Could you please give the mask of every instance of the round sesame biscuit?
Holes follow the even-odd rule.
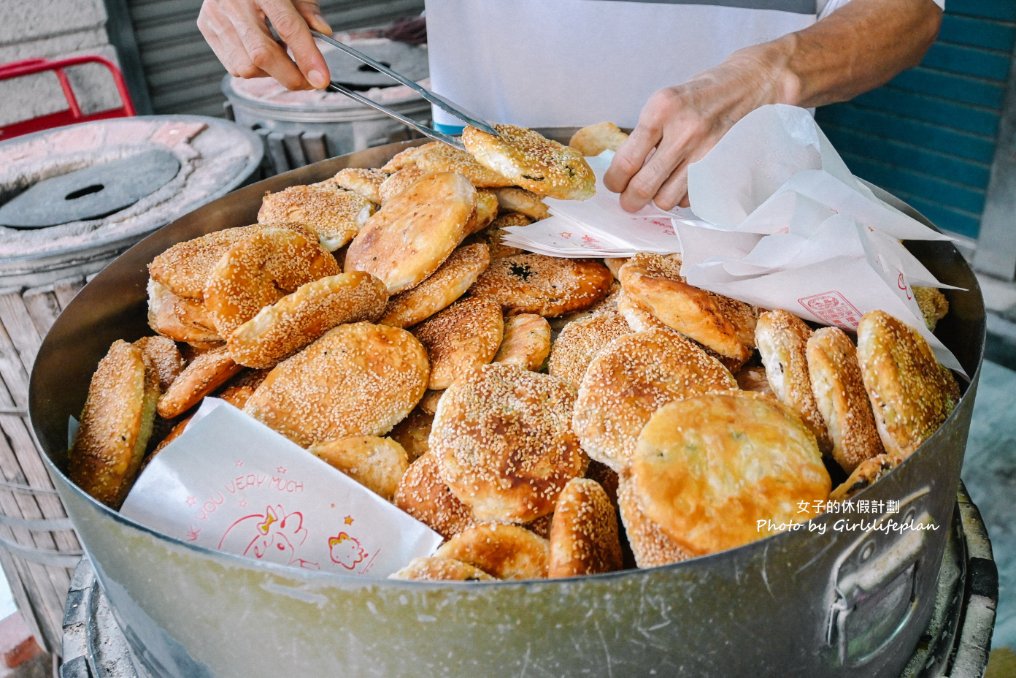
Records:
[[[399,443],[393,440],[376,436],[351,436],[313,444],[308,448],[309,452],[385,499],[391,501],[409,464],[407,452]]]
[[[762,312],[759,316],[755,332],[756,342],[771,390],[778,399],[801,417],[803,422],[815,436],[820,449],[825,453],[831,452],[832,446],[823,417],[813,394],[806,353],[807,342],[812,334],[811,328],[800,318],[781,309]]]
[[[448,257],[467,234],[467,223],[475,205],[476,190],[463,176],[451,173],[439,173],[425,177],[386,203],[374,214],[349,246],[345,258],[345,270],[361,270],[371,273],[385,282],[390,294],[395,294],[415,286],[432,274]]]
[[[498,210],[498,204],[496,196],[490,190],[484,189],[477,189],[476,194],[476,204],[472,213],[469,218],[466,229],[468,234],[478,233],[490,225],[497,216]]]
[[[427,390],[419,403],[419,409],[433,417],[437,410],[439,402],[445,391],[443,390]]]
[[[952,373],[938,362],[930,346],[917,330],[883,311],[872,311],[863,315],[857,329],[857,355],[864,386],[871,403],[877,429],[887,452],[902,458],[908,457],[945,421],[959,401],[960,389]]]
[[[947,315],[949,310],[949,301],[938,288],[919,286],[914,286],[912,290],[916,302],[921,312],[927,327],[930,331],[934,331],[937,323]]]
[[[545,317],[555,317],[572,312],[586,309],[607,296],[613,279],[608,270],[598,261],[558,258],[535,254],[519,254],[494,260],[469,291],[472,296],[492,299],[510,313],[536,313]]]
[[[430,376],[428,388],[432,390],[442,390],[457,382],[465,379],[478,367],[490,363],[497,352],[502,340],[504,325],[500,307],[490,300],[479,298],[466,298],[455,303],[413,328],[412,333],[426,349],[430,362]]]
[[[248,238],[267,227],[261,223],[246,226],[229,228],[213,232],[190,240],[175,244],[155,257],[148,267],[151,278],[165,286],[176,295],[185,299],[202,300],[210,272],[226,252],[235,244]],[[286,223],[273,226],[297,231],[306,236],[313,235],[306,228],[297,224]]]
[[[576,149],[585,156],[596,156],[606,150],[617,151],[627,139],[629,135],[621,130],[615,123],[606,121],[585,126],[574,133],[569,142],[569,146]]]
[[[509,212],[500,215],[494,219],[488,227],[474,234],[471,239],[477,242],[487,243],[491,260],[526,253],[522,249],[504,244],[502,240],[506,233],[505,228],[515,226],[526,226],[532,223],[531,219],[520,213]]]
[[[391,430],[389,436],[403,447],[407,453],[410,463],[430,451],[428,441],[433,421],[433,415],[426,412],[418,406]]]
[[[211,269],[204,293],[205,306],[220,336],[226,338],[238,327],[252,318],[264,307],[270,305],[307,282],[339,273],[338,265],[333,257],[320,246],[316,240],[289,229],[266,227],[232,246]]]
[[[619,269],[619,279],[627,295],[634,301],[643,305],[661,322],[722,355],[743,361],[751,357],[755,344],[756,315],[752,305],[689,285],[680,273],[681,261],[679,255],[666,255],[638,253]]]
[[[516,186],[492,189],[497,199],[499,208],[504,212],[521,214],[533,220],[541,220],[551,215],[541,197],[530,191]]]
[[[813,435],[790,409],[771,397],[740,391],[702,395],[673,402],[657,410],[642,430],[630,465],[636,503],[645,515],[691,555],[704,555],[749,543],[812,517],[800,507],[828,499],[831,482]]]
[[[458,499],[441,477],[436,456],[429,453],[421,456],[412,462],[403,476],[395,493],[394,502],[396,506],[448,539],[473,525],[475,521],[470,508]]]
[[[389,579],[416,581],[493,581],[496,579],[483,571],[471,565],[454,559],[434,556],[415,557],[408,565],[388,576]]]
[[[258,215],[259,223],[270,225],[277,223],[299,223],[315,233],[321,246],[331,252],[349,243],[374,211],[374,204],[357,193],[336,187],[332,189],[313,186],[299,185],[286,188],[279,192],[265,194]]]
[[[551,350],[551,327],[547,320],[540,315],[523,313],[505,318],[503,339],[492,362],[511,364],[526,370],[538,371],[544,364]]]
[[[514,184],[511,180],[477,161],[471,154],[435,140],[401,152],[392,158],[382,169],[392,171],[412,167],[427,173],[440,172],[454,172],[462,175],[478,188],[504,187]]]
[[[682,334],[661,321],[645,306],[629,295],[621,288],[616,295],[616,309],[622,315],[633,330],[639,332],[662,329],[680,334],[694,343],[709,355],[717,359],[732,373],[736,373],[751,358],[742,356],[734,358],[723,355]]]
[[[181,373],[186,364],[176,344],[172,339],[162,336],[148,336],[137,340],[132,344],[140,349],[147,368],[155,373],[160,392],[164,392]]]
[[[669,330],[654,330],[649,332],[629,334],[616,339],[593,358],[580,383],[572,423],[584,450],[593,458],[620,472],[630,460],[640,431],[656,410],[667,403],[705,393],[736,389],[736,380],[725,367],[690,341]]]
[[[147,316],[149,327],[157,333],[174,341],[196,344],[204,344],[222,341],[212,319],[200,301],[180,297],[172,293],[168,288],[150,277],[147,286],[148,310]]]
[[[849,337],[840,328],[827,327],[816,330],[808,340],[806,347],[806,355],[812,390],[832,444],[831,457],[848,473],[866,459],[876,456],[884,451],[883,444],[879,436],[871,406],[864,385],[855,347]]]
[[[380,186],[389,175],[383,170],[376,168],[347,167],[340,170],[329,180],[333,184],[356,193],[375,204],[381,204]]]
[[[359,435],[384,435],[410,412],[423,395],[429,375],[429,366],[424,347],[406,330],[364,322],[338,325],[298,353],[278,364],[248,401],[244,409],[247,413],[303,447],[335,438]]]
[[[269,369],[248,369],[242,371],[224,385],[215,393],[215,397],[220,398],[241,410],[246,403],[267,376]]]
[[[98,501],[116,508],[123,501],[138,471],[152,430],[159,384],[155,372],[147,368],[141,349],[118,339],[111,346],[93,373],[80,419],[80,426],[68,454],[68,475],[73,482]]]
[[[604,263],[611,272],[615,279],[618,279],[620,268],[628,261],[628,257],[618,258],[608,258],[610,257],[602,259]]]
[[[550,556],[548,574],[550,578],[568,577],[614,571],[622,568],[622,561],[617,520],[614,507],[604,489],[596,481],[585,478],[575,478],[570,481],[561,492],[556,505],[550,533]]]
[[[489,266],[490,258],[487,246],[482,243],[475,243],[456,248],[436,271],[416,286],[392,297],[389,301],[379,323],[403,328],[415,325],[434,315],[460,298]]]
[[[638,568],[650,568],[683,561],[690,558],[691,554],[664,532],[661,527],[649,519],[639,507],[635,495],[635,489],[629,473],[620,473],[617,493],[618,507],[627,540]]]
[[[165,419],[175,418],[198,404],[204,397],[224,384],[241,371],[243,367],[234,361],[224,346],[201,353],[193,359],[182,371],[158,400],[157,410],[159,415]]]
[[[498,579],[517,580],[547,578],[550,550],[549,541],[520,526],[501,523],[481,523],[468,528],[452,537],[435,552],[436,557],[455,559],[471,565]]]
[[[254,368],[269,368],[296,352],[339,324],[362,321],[375,321],[383,312],[388,299],[387,289],[381,281],[368,273],[354,271],[322,278],[306,283],[273,304],[263,308],[252,318],[235,329],[229,336],[226,343],[229,353],[237,363]]]
[[[634,332],[623,317],[615,311],[607,311],[574,320],[565,325],[552,346],[548,369],[550,374],[561,379],[577,390],[590,363],[595,356],[615,339]]]
[[[467,380],[452,385],[440,399],[430,437],[431,454],[437,455],[441,476],[459,499],[469,506],[477,519],[527,523],[552,512],[559,493],[570,479],[584,475],[588,460],[571,428],[570,421],[574,395],[569,387],[556,378],[504,364],[483,366]]]
[[[508,124],[493,125],[498,134],[494,136],[468,125],[462,132],[462,140],[467,150],[479,163],[508,178],[510,183],[526,189],[538,195],[562,199],[587,199],[595,193],[595,177],[592,170],[579,151],[546,138],[534,130]]]
[[[887,474],[901,462],[900,458],[887,454],[880,454],[863,461],[852,471],[846,480],[832,490],[829,497],[829,502],[840,502],[848,500],[858,493],[876,482]]]
[[[428,176],[433,173],[414,167],[407,167],[394,172],[387,176],[379,186],[378,191],[380,202],[382,206],[402,193],[426,176]]]

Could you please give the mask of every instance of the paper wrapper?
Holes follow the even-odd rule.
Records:
[[[210,548],[294,567],[384,578],[402,567],[415,557],[429,555],[442,541],[441,536],[321,460],[222,400],[207,398],[183,434],[155,456],[137,480],[121,509],[121,514],[145,526],[172,537]]]
[[[547,200],[552,217],[528,226],[507,228],[504,243],[556,257],[625,257],[641,251],[682,254],[682,273],[690,284],[769,309],[782,308],[814,322],[855,330],[862,314],[875,309],[885,310],[920,331],[945,366],[964,373],[953,354],[928,330],[912,293],[913,285],[946,288],[899,241],[950,239],[885,203],[851,173],[807,110],[788,106],[761,106],[737,123],[702,160],[689,166],[689,210],[664,211],[650,205],[634,215],[621,209],[616,194],[607,191],[601,181],[613,155],[609,152],[588,160],[597,177],[597,193],[586,202]]]

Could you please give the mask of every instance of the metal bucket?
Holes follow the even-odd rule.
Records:
[[[984,345],[984,305],[973,273],[953,246],[943,243],[916,243],[915,252],[938,278],[967,290],[947,292],[952,308],[937,332],[973,377],[951,417],[910,459],[856,498],[881,509],[822,515],[808,529],[783,533],[743,547],[663,567],[560,580],[486,583],[398,582],[301,571],[207,550],[157,534],[128,520],[82,493],[63,474],[68,416],[80,412],[92,371],[113,340],[147,335],[144,310],[146,263],[171,244],[220,228],[253,222],[264,191],[320,180],[347,166],[377,166],[407,144],[395,144],[321,162],[241,189],[190,214],[132,248],[84,288],[53,326],[41,349],[31,381],[31,414],[36,433],[49,457],[51,471],[117,619],[145,666],[157,675],[462,675],[751,675],[898,676],[917,645],[933,611],[935,587],[953,511]],[[870,528],[890,519],[912,520],[930,528],[898,533]],[[567,138],[568,130],[552,130],[550,135]],[[918,216],[896,199],[894,205]]]

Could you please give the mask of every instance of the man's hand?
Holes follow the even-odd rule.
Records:
[[[290,89],[325,88],[329,81],[329,71],[326,63],[308,29],[330,34],[331,29],[320,13],[318,0],[204,0],[196,24],[216,55],[231,75],[246,78],[271,76]],[[281,45],[272,38],[266,20],[270,22],[285,45]],[[287,45],[292,52],[292,60],[286,51]]]
[[[627,211],[637,211],[651,201],[664,210],[687,203],[687,170],[689,164],[702,158],[734,124],[752,110],[778,98],[779,83],[769,73],[773,72],[769,65],[746,55],[735,55],[726,62],[695,77],[687,83],[658,90],[648,99],[630,136],[617,152],[604,178],[605,187],[620,194],[620,203]]]
[[[635,211],[652,201],[665,210],[687,200],[687,166],[705,155],[731,126],[757,107],[774,102],[813,107],[846,100],[883,84],[902,70],[917,64],[936,36],[942,17],[941,9],[930,0],[897,0],[889,4],[880,0],[852,0],[808,28],[734,53],[726,61],[683,84],[656,91],[644,106],[635,130],[617,153],[603,180],[607,188],[621,194],[620,203],[626,210]]]

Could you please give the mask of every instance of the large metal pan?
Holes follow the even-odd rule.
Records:
[[[938,332],[973,377],[951,418],[911,458],[857,498],[870,502],[867,511],[819,516],[805,530],[783,533],[737,549],[664,567],[553,581],[470,583],[398,582],[302,571],[211,551],[160,535],[126,519],[82,493],[64,474],[68,416],[80,413],[92,371],[113,340],[149,334],[145,319],[146,264],[173,243],[222,228],[254,222],[264,192],[323,179],[345,166],[378,166],[407,144],[393,144],[317,163],[244,188],[188,214],[130,249],[85,287],[56,322],[40,349],[31,380],[30,415],[56,484],[119,621],[142,660],[156,675],[302,675],[460,676],[517,675],[736,675],[869,676],[898,674],[916,646],[932,612],[935,583],[953,510],[984,344],[984,305],[973,273],[952,245],[940,243],[915,243],[915,252],[941,280],[967,289],[948,293],[952,309]],[[870,529],[891,519],[923,525],[930,529],[895,532]],[[890,513],[890,501],[899,501],[899,513]],[[896,206],[919,217],[899,201],[889,198]]]

